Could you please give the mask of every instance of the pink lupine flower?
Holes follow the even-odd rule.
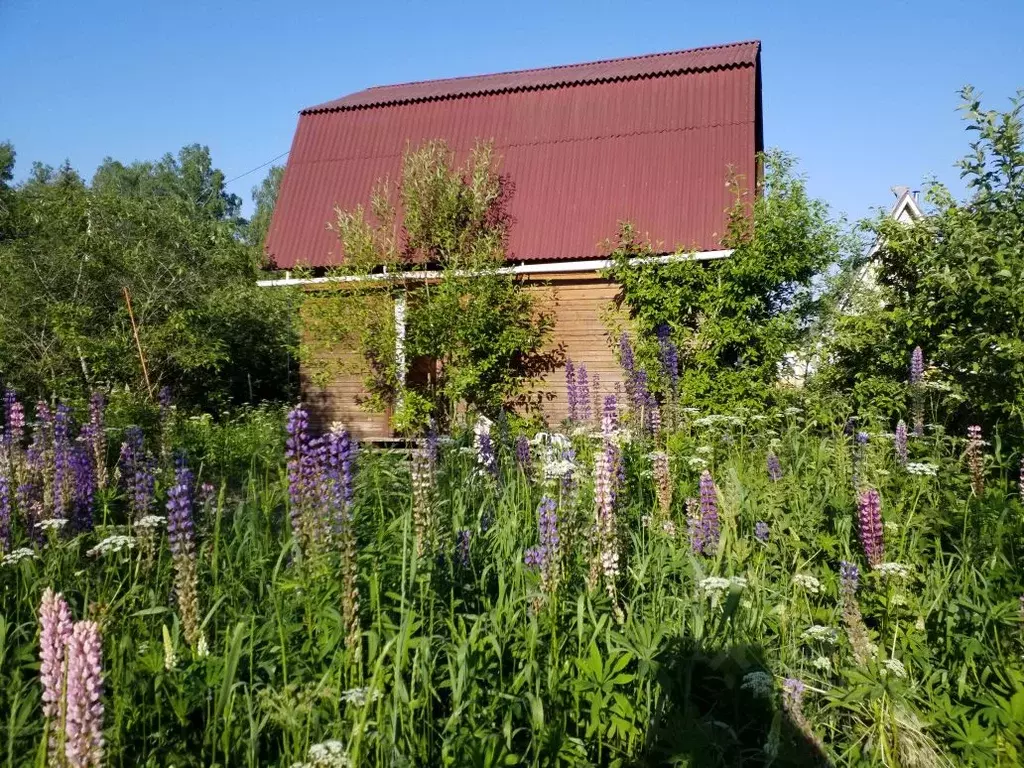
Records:
[[[67,710],[65,726],[65,755],[70,768],[98,768],[103,762],[104,741],[102,726],[104,709],[102,702],[103,683],[102,678],[102,644],[98,625],[91,621],[82,621],[75,624],[67,649]]]
[[[867,560],[872,566],[876,566],[882,562],[884,558],[883,528],[881,513],[881,503],[878,491],[874,489],[867,489],[860,494],[858,506],[859,516],[859,528],[861,541]]]
[[[44,591],[39,610],[40,634],[40,678],[43,690],[42,698],[44,715],[49,718],[60,715],[63,698],[65,674],[66,649],[73,627],[70,610],[62,594],[56,593],[49,587]]]

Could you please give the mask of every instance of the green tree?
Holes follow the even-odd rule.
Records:
[[[974,139],[966,156],[957,164],[971,194],[961,203],[942,184],[931,184],[927,197],[933,211],[910,226],[883,218],[872,224],[881,245],[871,269],[878,287],[862,288],[859,310],[839,319],[823,373],[826,384],[854,394],[862,407],[868,407],[873,393],[890,392],[892,411],[906,405],[901,383],[907,379],[907,363],[911,349],[920,344],[933,368],[930,379],[946,396],[949,416],[962,428],[965,421],[980,420],[990,426],[1001,421],[1017,431],[1024,427],[1024,296],[1019,287],[1024,274],[1024,131],[1022,125],[1024,91],[1018,92],[1007,111],[984,110],[973,89],[963,89],[961,110]]]
[[[638,241],[629,225],[623,226],[608,275],[622,286],[619,300],[628,312],[639,355],[653,380],[664,388],[664,380],[658,381],[656,331],[664,325],[680,351],[681,374],[679,397],[681,403],[720,406],[763,403],[773,398],[780,375],[786,373],[787,355],[800,347],[817,309],[815,280],[827,266],[838,261],[846,245],[839,225],[830,220],[826,203],[808,196],[804,180],[794,173],[794,159],[777,151],[763,155],[764,181],[759,193],[752,196],[740,178],[732,182],[736,197],[722,246],[733,250],[728,258],[712,261],[680,260],[664,263],[642,258],[653,255],[649,244]]]
[[[29,396],[70,395],[100,386],[148,393],[142,366],[144,359],[152,390],[168,383],[181,402],[207,405],[286,396],[291,348],[296,344],[290,293],[258,289],[262,261],[258,250],[245,244],[227,210],[195,200],[188,171],[176,183],[165,165],[160,182],[155,171],[106,163],[91,187],[67,165],[55,171],[37,164],[29,180],[12,190],[9,237],[0,244],[0,374]],[[195,161],[197,169],[206,164],[198,155],[183,151],[179,171]],[[223,174],[215,170],[199,185],[215,191]],[[137,345],[125,294],[132,304],[139,340]]]
[[[303,308],[308,335],[303,354],[315,377],[322,382],[340,370],[333,349],[358,349],[357,368],[366,374],[367,406],[373,409],[395,408],[395,427],[408,431],[421,428],[429,417],[445,423],[451,420],[460,404],[490,415],[519,403],[529,380],[558,363],[559,353],[543,350],[554,323],[513,275],[503,272],[510,218],[506,210],[512,184],[495,170],[496,162],[489,146],[479,145],[462,168],[455,165],[453,154],[443,142],[432,142],[406,154],[397,196],[401,206],[401,229],[395,226],[398,212],[386,183],[379,185],[371,200],[372,222],[362,208],[340,213],[334,226],[343,244],[346,262],[334,272],[364,278],[311,294]],[[396,355],[395,298],[407,297],[404,361]]]
[[[272,166],[260,185],[253,187],[251,191],[252,199],[255,205],[255,211],[248,223],[246,235],[249,242],[262,248],[264,244],[271,220],[277,201],[284,172],[284,166]]]

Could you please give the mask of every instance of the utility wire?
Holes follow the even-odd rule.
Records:
[[[253,173],[275,162],[288,154],[290,150],[286,151],[254,168],[227,180],[223,182],[223,188],[235,181]],[[201,205],[205,202],[207,197],[212,193],[213,189],[209,190],[194,201],[193,205]]]

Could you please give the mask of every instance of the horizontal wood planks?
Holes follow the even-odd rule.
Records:
[[[604,320],[605,313],[611,308],[619,287],[593,273],[553,273],[544,275],[544,280],[527,280],[527,289],[534,293],[541,308],[553,314],[556,323],[550,349],[561,349],[576,365],[585,364],[592,387],[596,373],[600,380],[600,393],[592,392],[592,400],[599,401],[599,395],[611,394],[622,381],[622,374]],[[303,395],[316,425],[322,429],[337,421],[343,422],[358,439],[389,437],[393,435],[387,415],[368,412],[359,404],[365,393],[362,374],[345,372],[334,377],[326,387],[316,387],[305,374],[302,378]],[[556,425],[567,416],[567,406],[564,368],[560,367],[537,380],[527,395],[531,402],[540,401],[543,414],[549,424]],[[355,351],[337,349],[327,353],[327,357],[344,360],[355,355]]]

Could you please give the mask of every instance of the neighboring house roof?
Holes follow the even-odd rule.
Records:
[[[917,198],[918,193],[905,186],[899,185],[891,188],[897,199],[890,210],[889,218],[901,223],[908,224],[921,219],[924,215]],[[877,237],[870,247],[866,255],[866,262],[870,263],[883,243]]]
[[[665,249],[717,250],[733,198],[726,185],[730,168],[752,184],[756,173],[755,154],[763,148],[760,85],[760,43],[747,42],[677,52],[534,70],[372,88],[301,111],[267,242],[267,251],[278,267],[326,266],[340,261],[338,237],[325,226],[335,218],[335,206],[345,210],[368,204],[374,184],[385,176],[397,181],[406,147],[441,138],[462,158],[477,141],[491,141],[516,190],[508,208],[513,218],[508,255],[517,260],[575,259],[607,255],[600,242],[615,236],[618,222],[627,220]]]

